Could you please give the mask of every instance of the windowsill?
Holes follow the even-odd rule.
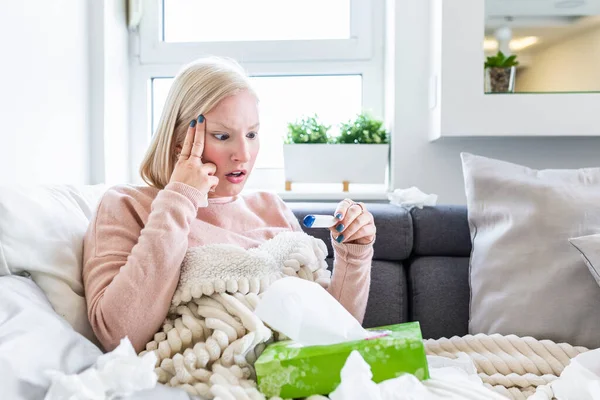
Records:
[[[388,187],[384,184],[350,184],[347,192],[343,190],[343,184],[318,184],[296,183],[292,184],[291,190],[286,190],[283,177],[276,179],[268,180],[263,177],[262,181],[245,187],[248,191],[262,190],[275,193],[285,201],[310,202],[338,202],[346,198],[356,201],[369,202],[388,202]]]
[[[349,198],[355,201],[369,202],[376,201],[389,201],[386,192],[370,192],[354,191],[344,192],[340,191],[330,192],[288,191],[280,190],[275,192],[285,201],[316,201],[314,202],[323,201],[340,201],[346,198]]]

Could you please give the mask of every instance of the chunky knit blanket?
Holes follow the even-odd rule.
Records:
[[[552,387],[553,383],[559,379],[563,371],[575,356],[590,350],[581,346],[573,346],[567,343],[557,343],[550,340],[539,340],[532,337],[519,337],[515,335],[485,334],[477,334],[451,338],[429,339],[424,340],[427,354],[445,357],[452,359],[456,358],[459,353],[466,354],[473,360],[479,376],[482,380],[485,386],[511,400],[554,400],[554,393]]]
[[[141,353],[154,352],[157,358],[155,369],[159,382],[168,386],[179,387],[191,394],[207,399],[247,400],[266,399],[257,389],[254,363],[269,343],[287,338],[263,324],[253,312],[257,306],[264,292],[272,282],[286,276],[293,276],[317,282],[327,289],[332,277],[325,260],[328,252],[325,243],[301,232],[287,232],[280,234],[256,248],[247,250],[231,245],[209,245],[190,249],[184,259],[179,283],[172,301],[169,313],[161,329]],[[519,400],[553,400],[552,383],[559,377],[572,358],[589,349],[522,336],[480,335],[424,340],[427,354],[453,358],[464,352],[474,361],[477,371],[485,386],[508,399]],[[323,396],[311,396],[308,400],[327,399]]]
[[[316,282],[326,288],[330,285],[331,274],[325,261],[328,251],[324,242],[302,232],[283,232],[256,248],[247,250],[240,247],[226,244],[201,246],[189,249],[182,264],[180,279],[167,317],[161,329],[140,355],[153,351],[157,357],[155,372],[160,383],[174,387],[181,387],[189,393],[208,399],[266,399],[258,390],[253,365],[268,343],[286,338],[265,325],[253,312],[263,293],[273,281],[286,276],[293,276]]]

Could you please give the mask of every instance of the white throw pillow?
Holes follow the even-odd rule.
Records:
[[[97,344],[97,341],[88,321],[82,279],[82,249],[83,237],[99,201],[106,188],[104,185],[77,186],[63,185],[9,185],[0,187],[0,276],[13,274],[22,275],[29,273],[34,281],[44,292],[56,312],[67,320],[75,330]]]
[[[571,244],[580,252],[583,259],[599,286],[600,284],[600,234],[594,234],[570,239]]]
[[[594,348],[600,347],[600,291],[579,253],[569,242],[570,238],[593,234],[600,232],[600,168],[569,170],[537,170],[511,163],[461,152],[466,191],[469,223],[473,245],[470,263],[471,295],[469,333],[486,333],[515,334]]]

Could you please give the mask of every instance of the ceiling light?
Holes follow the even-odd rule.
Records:
[[[527,47],[531,46],[535,44],[539,41],[538,37],[532,36],[528,36],[530,37],[525,37],[512,40],[510,44],[510,48],[514,51],[518,51],[522,50]]]
[[[484,50],[487,51],[493,51],[497,49],[498,48],[498,44],[496,40],[490,39],[484,39]]]
[[[522,50],[539,42],[539,38],[534,36],[530,36],[526,37],[518,38],[510,41],[510,47],[511,51],[518,51]],[[485,51],[496,51],[498,48],[498,42],[494,39],[484,39],[484,43],[483,46]]]

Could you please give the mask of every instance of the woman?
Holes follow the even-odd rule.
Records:
[[[90,321],[96,335],[106,351],[113,350],[126,335],[138,353],[159,329],[165,318],[179,279],[180,267],[188,247],[217,243],[229,243],[248,248],[257,246],[282,231],[301,230],[299,223],[285,203],[276,195],[263,192],[239,195],[255,163],[259,148],[259,133],[258,101],[247,77],[237,64],[216,58],[206,58],[186,66],[174,80],[156,133],[141,167],[141,175],[148,186],[122,185],[109,189],[103,197],[85,236],[83,277]],[[331,229],[335,256],[334,270],[329,292],[362,323],[368,296],[375,229],[372,215],[360,204],[345,199],[338,205],[336,215],[341,223]]]

